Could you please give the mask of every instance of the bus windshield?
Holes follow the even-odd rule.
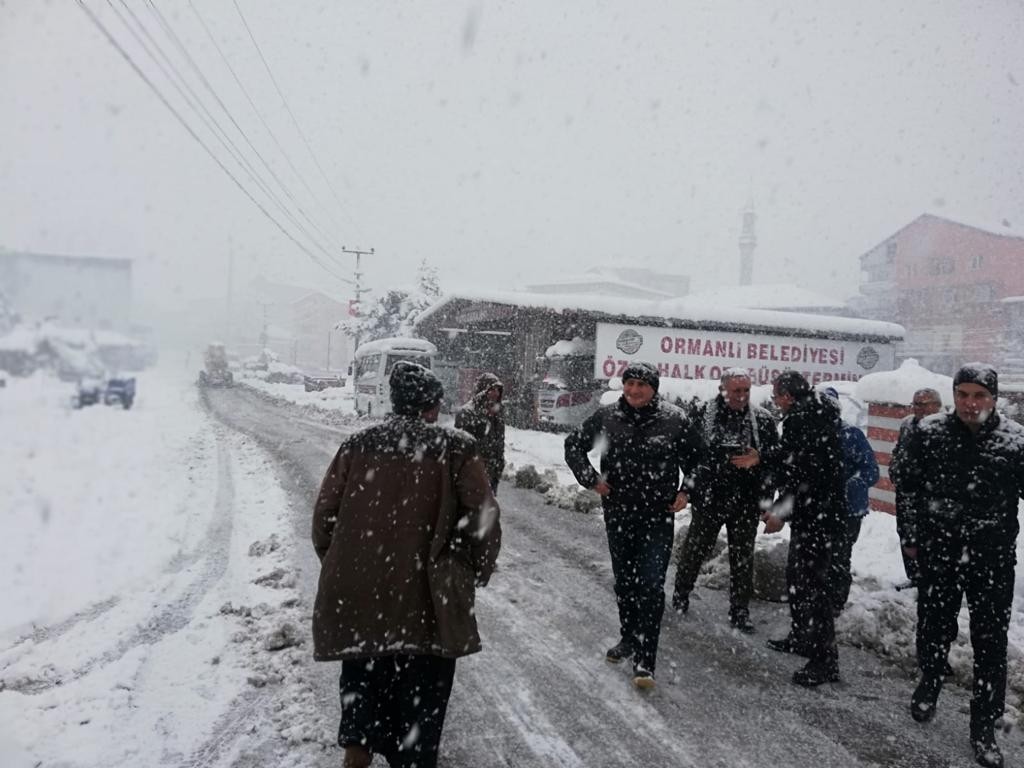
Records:
[[[392,353],[387,356],[385,375],[389,375],[395,364],[400,361],[406,361],[416,363],[426,368],[431,368],[431,360],[430,355],[426,354],[408,353]]]

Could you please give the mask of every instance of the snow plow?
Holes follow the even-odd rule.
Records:
[[[198,385],[202,387],[227,387],[233,385],[233,375],[229,368],[227,353],[223,344],[215,342],[208,345],[204,355],[204,368],[199,373]]]

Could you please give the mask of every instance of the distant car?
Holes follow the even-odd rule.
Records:
[[[299,384],[303,383],[305,377],[302,370],[294,366],[278,362],[270,362],[268,366],[265,380],[269,383]]]
[[[128,378],[112,378],[105,382],[101,379],[87,378],[80,380],[76,393],[72,398],[72,407],[77,409],[101,403],[109,405],[119,404],[125,409],[131,408],[135,398],[136,390],[136,381],[134,377]]]
[[[338,375],[326,373],[307,373],[303,379],[304,388],[306,392],[314,392],[323,391],[329,388],[339,388],[345,385],[346,379]]]

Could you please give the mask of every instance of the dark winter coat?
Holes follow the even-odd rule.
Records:
[[[477,379],[475,396],[456,413],[455,427],[471,434],[476,438],[478,451],[484,462],[489,477],[492,483],[500,479],[505,465],[505,426],[502,399],[492,403],[487,397],[487,391],[496,385],[503,396],[503,387],[499,379],[492,374],[484,373]]]
[[[494,568],[501,538],[497,507],[472,438],[461,432],[426,423],[418,417],[393,415],[383,423],[357,433],[343,443],[325,476],[314,508],[312,538],[321,569],[313,616],[314,653],[317,660],[349,659],[403,653],[457,657],[481,650],[474,612],[475,585],[485,584]]]
[[[699,507],[729,508],[741,506],[756,510],[771,503],[774,496],[774,489],[769,468],[779,446],[778,430],[774,419],[766,409],[751,405],[740,412],[729,408],[721,394],[696,411],[695,424],[700,431],[705,451],[696,475],[693,501]],[[757,449],[761,462],[750,469],[739,469],[728,460],[738,452],[732,446]]]
[[[915,437],[908,444],[903,468],[899,470],[901,487],[905,486],[915,502],[914,515],[906,546],[916,546],[919,529],[924,525],[960,530],[969,538],[976,534],[1001,536],[1012,542],[1018,534],[1018,499],[1024,496],[1024,427],[993,412],[981,427],[977,435],[972,434],[955,413],[932,415],[920,421]]]
[[[845,525],[845,484],[843,473],[839,407],[832,399],[812,392],[796,401],[783,420],[780,447],[772,468],[779,494],[774,512],[788,521],[794,529],[818,529],[833,532]]]
[[[621,397],[615,403],[601,407],[565,438],[565,461],[583,487],[592,488],[603,478],[611,488],[611,493],[603,499],[604,503],[661,512],[673,503],[679,490],[690,490],[702,451],[700,434],[678,407],[668,404],[657,395],[645,408],[634,409]],[[587,455],[599,442],[603,447],[600,463],[600,475],[595,470]],[[680,470],[685,475],[686,481],[680,486]]]
[[[843,423],[841,429],[843,468],[846,487],[847,514],[851,517],[862,518],[869,513],[869,489],[878,482],[880,475],[879,467],[873,450],[863,431],[855,426]]]

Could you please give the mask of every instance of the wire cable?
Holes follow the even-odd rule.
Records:
[[[298,240],[256,199],[224,164],[188,123],[152,80],[139,66],[98,17],[86,4],[83,0],[76,0],[76,2],[93,24],[125,60],[132,69],[154,93],[161,102],[182,126],[194,141],[199,144],[215,163],[231,180],[239,189],[261,212],[272,223],[292,242],[326,272],[346,284],[352,284],[352,281],[336,274],[324,264],[317,256]]]

